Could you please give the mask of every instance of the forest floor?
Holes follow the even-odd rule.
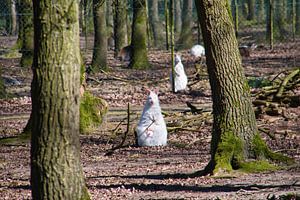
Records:
[[[171,92],[169,77],[170,71],[170,57],[166,51],[153,50],[149,52],[149,59],[152,66],[151,70],[142,71],[128,69],[125,64],[111,57],[113,52],[109,52],[108,62],[110,66],[108,73],[100,73],[88,76],[87,90],[105,99],[109,105],[109,111],[105,118],[104,123],[88,135],[81,135],[81,160],[89,191],[93,199],[296,199],[300,199],[300,107],[282,107],[284,114],[275,116],[262,114],[257,117],[258,126],[267,130],[269,134],[260,133],[273,151],[280,152],[295,159],[297,164],[277,171],[247,174],[242,172],[235,176],[222,178],[207,176],[192,178],[184,178],[186,174],[204,169],[210,158],[210,145],[212,124],[211,107],[211,93],[205,69],[198,80],[195,76],[195,60],[188,55],[186,51],[181,52],[184,66],[189,77],[189,90],[183,93],[175,94]],[[8,56],[10,47],[14,44],[16,38],[0,38],[0,65],[3,75],[6,79],[7,89],[15,97],[0,100],[0,138],[19,135],[26,124],[31,110],[30,85],[32,76],[31,70],[19,67],[20,56],[18,53]],[[30,182],[30,142],[18,144],[0,144],[0,199],[31,199]],[[133,129],[137,122],[146,98],[144,88],[158,88],[160,92],[159,98],[169,130],[168,145],[164,147],[134,147]],[[255,50],[249,58],[243,58],[243,64],[246,76],[271,80],[280,73],[300,66],[300,45],[300,41],[282,45],[276,45],[273,51],[263,48]],[[127,126],[126,119],[128,102],[131,106],[130,115],[130,131],[124,147],[116,150],[112,155],[106,155],[107,151],[120,143]],[[191,102],[199,108],[203,109],[203,113],[192,115],[186,105],[186,101]],[[87,63],[91,61],[91,56],[86,56]],[[300,87],[294,92],[300,95]],[[285,198],[288,194],[295,197]],[[193,120],[191,124],[186,123]]]

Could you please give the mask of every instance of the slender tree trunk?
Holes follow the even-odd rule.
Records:
[[[287,32],[286,27],[285,10],[284,1],[280,0],[275,0],[276,9],[274,11],[274,24],[275,32],[277,37],[282,40],[286,36]]]
[[[148,59],[147,54],[147,31],[146,33],[147,27],[146,0],[133,0],[133,8],[134,10],[133,15],[132,34],[132,38],[131,42],[133,53],[132,51],[132,56],[131,61],[129,65],[131,68],[138,69],[145,69],[149,67]]]
[[[183,12],[182,19],[182,26],[180,38],[179,37],[178,44],[179,48],[182,49],[191,48],[193,45],[192,24],[193,25],[192,15],[193,1],[191,0],[184,0],[183,3],[183,7],[182,14]]]
[[[296,6],[295,4],[296,8],[296,24],[295,31],[296,35],[300,35],[300,0],[296,0]]]
[[[221,175],[225,174],[233,169],[240,168],[243,161],[250,159],[257,159],[265,156],[263,152],[257,150],[259,145],[257,141],[262,141],[258,135],[255,117],[250,96],[250,91],[244,73],[238,48],[238,44],[234,32],[234,27],[231,18],[228,2],[223,0],[196,0],[196,5],[199,10],[200,16],[199,18],[203,35],[206,52],[206,58],[210,83],[212,91],[213,107],[213,117],[214,121],[213,125],[211,147],[211,160],[206,169],[216,175]]]
[[[180,32],[181,34],[182,20],[182,13],[181,4],[181,0],[175,0],[175,33],[177,36]]]
[[[164,0],[164,9],[165,13],[164,11],[165,19],[165,34],[166,46],[166,50],[169,50],[169,13],[168,4],[168,0]]]
[[[5,87],[2,75],[2,68],[0,68],[0,99],[6,98],[6,96],[7,96]]]
[[[234,24],[235,31],[235,35],[238,36],[239,26],[238,27],[239,22],[239,19],[238,14],[239,16],[238,7],[238,0],[232,0],[232,4],[231,4],[233,16]]]
[[[84,177],[80,161],[79,124],[79,109],[80,97],[79,93],[80,83],[80,72],[81,60],[79,42],[78,1],[68,0],[59,0],[55,1],[47,0],[34,0],[35,51],[34,56],[32,90],[32,120],[31,155],[31,177],[32,199],[63,199],[67,200],[80,199],[90,199],[85,184]]]
[[[264,0],[257,0],[257,10],[256,19],[258,23],[263,23],[264,19]]]
[[[114,0],[106,0],[106,20],[107,30],[108,38],[112,38],[113,40],[113,24],[114,22],[113,15],[114,17],[113,12],[113,3],[112,1]]]
[[[273,0],[267,0],[266,7],[267,11],[266,20],[266,39],[270,46],[270,49],[273,49],[274,35],[274,28],[273,24],[274,24],[273,20],[274,16],[274,9]]]
[[[114,3],[114,29],[115,49],[115,56],[116,58],[118,54],[121,49],[127,45],[127,40],[128,42],[127,35],[127,16],[126,1],[122,0],[115,0]]]
[[[94,38],[94,47],[93,51],[92,68],[93,72],[98,72],[100,69],[105,70],[107,69],[107,44],[106,13],[106,7],[105,0],[93,0],[93,5],[94,25],[94,33],[95,31]]]
[[[254,12],[255,8],[255,0],[247,0],[248,8],[248,13],[247,20],[254,20],[254,16],[255,16]]]
[[[31,67],[33,60],[33,48],[34,44],[33,39],[33,31],[34,33],[33,26],[33,12],[32,1],[30,0],[23,0],[22,2],[21,0],[20,11],[20,18],[19,20],[22,25],[19,27],[22,27],[21,36],[22,42],[21,51],[22,55],[20,63],[21,67]]]
[[[159,18],[158,5],[158,0],[150,0],[150,5],[149,14],[151,27],[153,31],[154,41],[154,46],[156,47],[160,47],[162,43],[163,37],[163,32],[162,24]]]

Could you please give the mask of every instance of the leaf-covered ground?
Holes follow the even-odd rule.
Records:
[[[262,133],[263,137],[267,142],[271,149],[294,158],[298,164],[275,172],[248,174],[239,173],[236,177],[217,178],[208,176],[185,179],[183,175],[203,169],[206,165],[210,157],[209,153],[212,121],[211,114],[211,96],[205,68],[196,81],[195,75],[195,66],[196,60],[187,55],[186,51],[180,52],[189,78],[190,89],[183,93],[175,94],[171,93],[169,77],[170,71],[170,60],[167,51],[150,51],[149,59],[153,68],[146,71],[137,71],[128,69],[125,64],[111,57],[113,52],[109,52],[109,59],[110,71],[88,76],[87,89],[95,95],[103,97],[109,103],[110,109],[104,123],[91,134],[81,136],[81,159],[89,191],[93,199],[278,199],[289,194],[300,196],[300,169],[299,165],[300,157],[300,108],[282,107],[284,114],[276,116],[261,114],[257,120],[258,126],[267,130],[269,134]],[[7,51],[15,43],[15,38],[0,38],[0,66],[6,79],[7,90],[15,97],[0,101],[0,138],[19,135],[26,124],[31,110],[30,88],[31,76],[30,69],[19,68],[19,54]],[[23,144],[0,145],[0,193],[1,199],[30,199],[30,143]],[[160,88],[160,100],[169,129],[168,147],[137,147],[131,146],[134,142],[133,131],[145,100],[145,88]],[[251,56],[242,60],[247,77],[263,78],[271,80],[279,73],[300,66],[300,60],[299,41],[283,45],[277,45],[273,51],[263,48],[255,50]],[[107,151],[120,143],[126,128],[127,103],[131,104],[130,117],[130,131],[125,143],[126,147],[116,150],[112,155],[106,156]],[[203,113],[195,115],[190,113],[185,101],[190,101],[199,108],[203,108]],[[293,90],[299,96],[300,88]],[[91,58],[87,55],[86,59],[88,64]]]

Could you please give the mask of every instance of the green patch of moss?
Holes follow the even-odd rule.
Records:
[[[97,126],[101,125],[104,116],[107,112],[108,108],[108,105],[106,101],[100,98],[94,96],[88,92],[85,92],[81,100],[80,107],[80,132],[83,133],[87,133]]]
[[[224,172],[229,172],[236,168],[241,161],[243,157],[243,142],[236,136],[231,132],[226,132],[222,137],[220,142],[218,145],[217,150],[215,155],[215,159],[216,165],[213,174],[218,174]]]
[[[279,153],[276,153],[270,150],[265,142],[266,141],[263,141],[259,134],[256,134],[254,137],[252,142],[254,154],[256,159],[262,160],[265,159],[269,159],[275,162],[284,163],[290,165],[294,163],[294,161],[293,159],[283,155]]]
[[[251,173],[261,172],[272,171],[274,171],[280,169],[280,167],[274,165],[265,160],[257,160],[259,161],[244,162],[240,163],[240,169],[238,169],[244,172]]]

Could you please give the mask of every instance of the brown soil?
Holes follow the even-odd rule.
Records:
[[[200,78],[187,92],[176,94],[170,93],[169,72],[169,58],[167,53],[163,51],[151,51],[149,56],[153,69],[145,71],[129,70],[125,64],[112,58],[112,52],[109,53],[110,74],[101,73],[88,77],[88,90],[108,101],[110,109],[104,123],[91,134],[81,136],[81,158],[88,188],[93,199],[279,199],[288,194],[300,195],[300,169],[299,165],[300,157],[300,108],[284,107],[285,117],[281,115],[276,116],[262,115],[257,119],[258,126],[269,130],[275,136],[270,138],[267,134],[261,133],[271,149],[294,158],[298,164],[275,172],[270,172],[250,174],[240,173],[234,177],[219,178],[208,176],[192,178],[186,178],[186,174],[204,169],[210,158],[209,153],[212,121],[210,116],[186,129],[181,129],[169,132],[168,147],[134,147],[133,128],[137,121],[145,99],[144,88],[160,88],[160,100],[163,110],[167,113],[166,120],[169,126],[183,122],[177,119],[194,117],[184,102],[190,101],[199,108],[203,108],[208,114],[211,110],[211,99],[209,85],[205,72]],[[30,89],[31,73],[30,69],[23,69],[18,66],[19,58],[5,58],[8,49],[14,42],[16,38],[0,38],[1,44],[0,64],[5,76],[15,78],[20,81],[22,85],[14,85],[7,88],[9,92],[14,94],[15,98],[0,100],[0,137],[16,136],[21,133],[29,117],[31,108]],[[30,143],[6,145],[0,145],[0,193],[1,199],[31,199],[30,182]],[[276,46],[274,50],[260,49],[255,50],[249,58],[243,58],[243,63],[246,75],[271,79],[280,72],[290,69],[300,65],[299,42]],[[126,147],[117,150],[110,156],[105,155],[108,150],[119,143],[126,128],[125,122],[120,125],[121,129],[112,133],[119,122],[126,117],[126,108],[128,102],[132,106],[131,115],[131,131],[125,143]],[[189,78],[195,73],[195,61],[185,52],[180,52]],[[190,83],[194,82],[196,78],[190,78]],[[88,64],[91,56],[86,56]],[[299,87],[295,92],[299,94]]]

